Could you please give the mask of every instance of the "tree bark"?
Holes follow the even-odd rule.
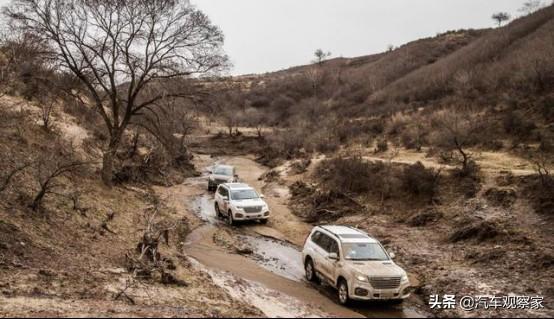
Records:
[[[33,211],[37,211],[41,204],[42,200],[46,194],[46,187],[48,186],[42,186],[40,191],[39,192],[35,197],[30,207]]]
[[[108,149],[104,152],[103,157],[103,162],[101,174],[102,180],[105,185],[109,187],[113,187],[113,163],[119,143],[119,139],[113,137],[108,146]]]

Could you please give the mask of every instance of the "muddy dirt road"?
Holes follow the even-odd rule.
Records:
[[[336,304],[334,290],[325,286],[317,287],[305,282],[300,248],[311,227],[292,214],[288,209],[286,204],[287,190],[272,184],[267,185],[257,179],[266,171],[263,167],[246,157],[236,157],[213,159],[207,156],[196,156],[197,168],[206,167],[203,176],[189,179],[183,184],[163,191],[166,199],[173,201],[173,205],[194,213],[197,222],[195,230],[189,235],[185,244],[185,252],[197,261],[196,266],[208,272],[216,284],[227,291],[230,295],[259,309],[269,317],[318,317],[322,316],[341,317],[422,317],[413,308],[384,304],[355,304],[349,309]],[[266,227],[255,223],[245,223],[235,227],[229,227],[224,221],[217,218],[214,209],[213,195],[205,190],[207,185],[206,172],[213,163],[224,163],[236,166],[242,181],[247,182],[266,195],[266,199],[272,210],[272,218]],[[236,250],[236,244],[248,248],[246,253]],[[221,244],[221,237],[227,238],[230,243],[227,247]]]

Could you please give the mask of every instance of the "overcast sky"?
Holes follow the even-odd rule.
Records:
[[[355,57],[384,51],[390,45],[398,46],[414,40],[450,30],[464,28],[481,28],[494,26],[491,16],[494,12],[505,11],[514,16],[518,15],[518,10],[525,0],[189,0],[195,5],[209,15],[213,22],[221,27],[226,37],[225,49],[234,65],[230,73],[234,75],[274,71],[289,67],[308,63],[312,60],[314,51],[319,48],[332,52],[333,56]],[[9,0],[0,0],[0,5],[7,4]]]
[[[225,48],[235,67],[230,71],[233,75],[273,71],[310,62],[314,51],[318,48],[333,52],[333,56],[353,57],[385,51],[389,44],[397,46],[424,37],[433,36],[438,33],[454,29],[491,27],[495,25],[490,16],[496,11],[506,11],[515,17],[524,0],[191,0],[192,3],[209,15],[213,22],[221,27],[226,37]]]

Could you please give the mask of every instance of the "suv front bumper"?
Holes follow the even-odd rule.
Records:
[[[238,210],[233,212],[233,219],[237,221],[258,220],[260,220],[269,219],[270,215],[270,211],[268,210],[262,211],[258,213],[247,213],[243,211]]]
[[[393,289],[374,289],[370,283],[366,283],[357,281],[349,287],[349,291],[350,299],[363,301],[376,300],[394,300],[405,299],[409,297],[411,292],[411,286],[409,282],[403,283],[400,284],[399,288]]]

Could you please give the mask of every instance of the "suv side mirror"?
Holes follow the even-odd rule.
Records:
[[[229,196],[223,196],[223,200],[226,201],[230,200],[229,199]]]
[[[263,199],[265,198],[265,195],[261,194],[260,193],[260,198]]]
[[[391,259],[394,259],[396,257],[394,252],[390,252],[389,255]]]
[[[333,260],[338,260],[339,258],[338,259],[338,254],[336,253],[329,253],[328,255],[328,259]]]

